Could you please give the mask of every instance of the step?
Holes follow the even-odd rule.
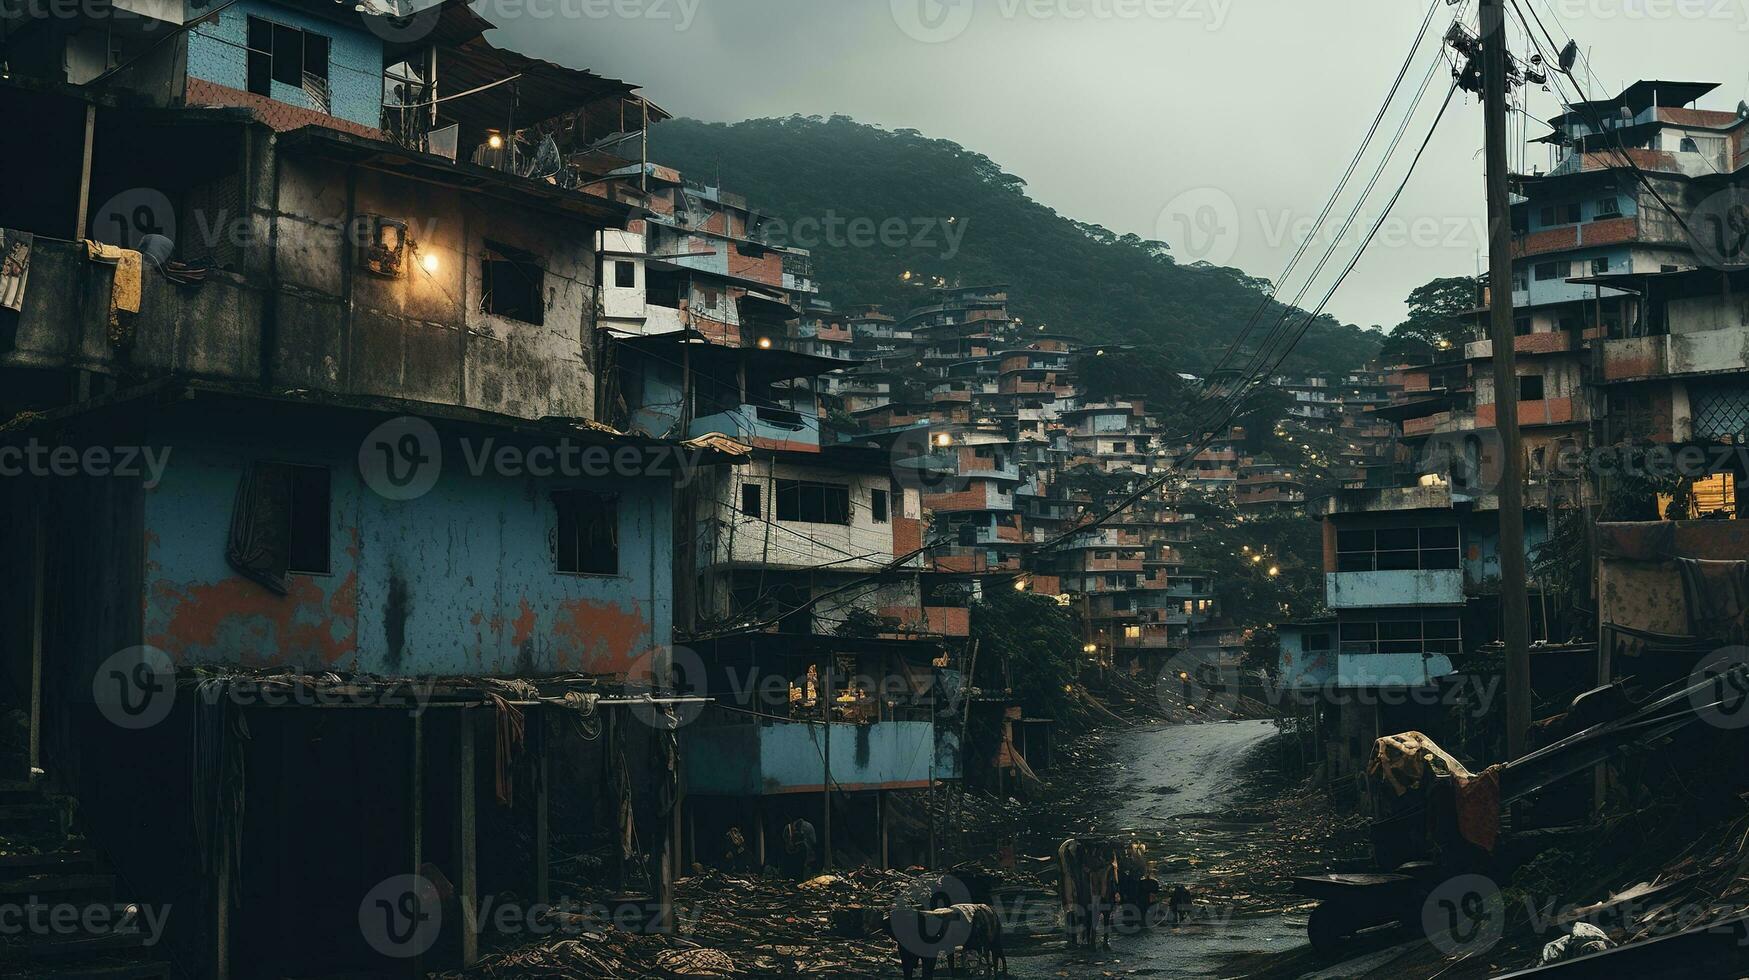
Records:
[[[172,976],[170,963],[161,961],[112,958],[106,960],[63,964],[43,964],[32,967],[27,974],[0,973],[0,976],[13,975],[29,976],[34,980],[167,980]]]
[[[70,895],[108,895],[113,892],[116,879],[114,875],[102,874],[38,874],[0,881],[0,900],[50,896],[59,897]]]
[[[59,827],[61,810],[58,806],[41,802],[0,804],[0,829],[13,829],[27,827]]]
[[[6,881],[32,875],[86,873],[94,869],[95,855],[88,851],[77,849],[64,849],[31,854],[0,855],[0,881]]]
[[[33,962],[68,962],[104,957],[114,958],[131,955],[133,951],[145,949],[149,937],[141,926],[126,932],[113,932],[91,935],[79,934],[37,938],[21,944],[16,953],[20,958]]]
[[[42,791],[28,781],[20,779],[0,779],[0,805],[39,803],[45,802]]]

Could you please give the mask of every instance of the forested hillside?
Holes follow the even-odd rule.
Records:
[[[898,311],[922,300],[921,288],[939,279],[963,285],[1009,283],[1016,316],[1088,339],[1142,343],[1168,350],[1184,371],[1210,367],[1257,309],[1268,283],[1236,269],[1175,262],[1169,242],[1151,241],[1073,220],[1029,198],[1023,181],[978,152],[910,130],[886,131],[844,118],[793,117],[718,124],[681,119],[661,123],[652,133],[652,160],[681,169],[693,181],[722,184],[774,218],[772,241],[812,248],[825,297],[839,305],[880,303]],[[1319,318],[1286,366],[1290,370],[1335,371],[1356,366],[1377,351],[1381,336],[1324,316]],[[1272,326],[1284,310],[1273,304],[1264,321]]]

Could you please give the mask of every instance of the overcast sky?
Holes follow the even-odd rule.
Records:
[[[1415,0],[483,0],[475,8],[500,25],[493,42],[556,61],[641,83],[650,97],[676,114],[711,120],[840,113],[889,129],[914,128],[982,152],[1028,182],[1030,195],[1065,215],[1171,243],[1182,261],[1207,258],[1275,279],[1330,194],[1409,48],[1428,4]],[[1473,273],[1482,258],[1481,114],[1474,100],[1459,95],[1386,229],[1329,307],[1333,315],[1363,325],[1397,323],[1408,290],[1435,277]],[[1600,98],[1636,78],[1695,79],[1722,85],[1701,107],[1731,109],[1749,94],[1749,0],[1533,0],[1549,31],[1564,43],[1569,30],[1590,53]],[[1442,68],[1405,139],[1402,162],[1420,142],[1450,80]],[[1555,114],[1554,95],[1532,92],[1529,112],[1540,119]],[[1363,216],[1373,218],[1402,171],[1394,167]],[[1526,167],[1548,167],[1547,149],[1539,145],[1526,151]],[[1411,76],[1418,81],[1437,45],[1429,38]],[[1452,10],[1442,4],[1432,34],[1442,33]]]

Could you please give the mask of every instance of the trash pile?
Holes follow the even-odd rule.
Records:
[[[453,980],[590,977],[617,980],[791,976],[870,977],[885,975],[896,962],[893,944],[882,932],[882,916],[917,879],[903,872],[854,869],[799,882],[783,878],[709,871],[677,881],[677,935],[638,935],[606,927],[484,956],[475,969],[440,975]]]

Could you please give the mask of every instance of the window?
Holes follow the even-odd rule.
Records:
[[[1595,216],[1599,219],[1621,217],[1620,202],[1619,197],[1609,196],[1598,199],[1595,206]]]
[[[1306,633],[1301,636],[1301,647],[1303,652],[1320,652],[1330,650],[1332,645],[1332,637],[1330,633]]]
[[[1546,281],[1567,278],[1571,273],[1571,262],[1564,261],[1539,263],[1535,267],[1535,277],[1537,281]]]
[[[326,467],[292,465],[286,467],[289,480],[289,529],[287,571],[310,574],[328,574],[330,569],[330,473]]]
[[[1542,226],[1547,227],[1578,223],[1582,220],[1580,205],[1575,203],[1543,207],[1540,214]]]
[[[616,288],[636,288],[636,267],[633,262],[625,260],[617,260],[614,262],[615,282]]]
[[[529,253],[503,246],[488,240],[482,257],[482,287],[481,308],[483,312],[537,325],[543,324],[544,308],[544,272]]]
[[[1695,153],[1699,152],[1699,147],[1695,139],[1691,137],[1683,137],[1680,142],[1679,147],[1679,152]]]
[[[1519,377],[1519,401],[1540,401],[1544,399],[1544,378],[1540,375],[1525,375]]]
[[[1459,568],[1459,535],[1456,526],[1362,529],[1339,530],[1337,538],[1337,571],[1342,572],[1369,571],[1450,570]]]
[[[252,93],[273,98],[273,83],[277,82],[305,92],[319,111],[328,112],[329,40],[327,36],[277,24],[255,17],[248,17],[246,30],[247,88]]]
[[[283,595],[287,590],[287,573],[324,574],[331,572],[331,521],[330,472],[327,467],[258,461],[249,466],[237,495],[225,553],[227,563],[241,574]]]
[[[1516,335],[1523,336],[1532,333],[1533,322],[1531,317],[1525,316],[1515,318],[1514,323],[1514,330]]]
[[[1381,619],[1374,621],[1342,622],[1339,627],[1341,652],[1351,654],[1439,654],[1452,655],[1460,652],[1461,642],[1459,621],[1439,612],[1428,612],[1426,618],[1410,613],[1401,618]]]
[[[1591,265],[1591,270],[1593,275],[1600,275],[1608,273],[1610,269],[1611,263],[1609,257],[1597,257],[1592,260]]]
[[[619,574],[617,496],[578,490],[556,492],[553,497],[557,513],[557,532],[555,546],[556,569],[562,573],[612,575]]]
[[[762,510],[761,487],[756,484],[743,484],[741,490],[741,512],[746,516],[758,518],[762,516]]]
[[[791,480],[778,480],[776,486],[776,514],[778,520],[805,523],[849,525],[849,491],[847,486]]]
[[[880,489],[871,490],[871,509],[873,521],[882,524],[889,523],[889,491]]]
[[[1528,274],[1524,271],[1518,271],[1514,273],[1512,281],[1512,290],[1520,292],[1528,289]]]

